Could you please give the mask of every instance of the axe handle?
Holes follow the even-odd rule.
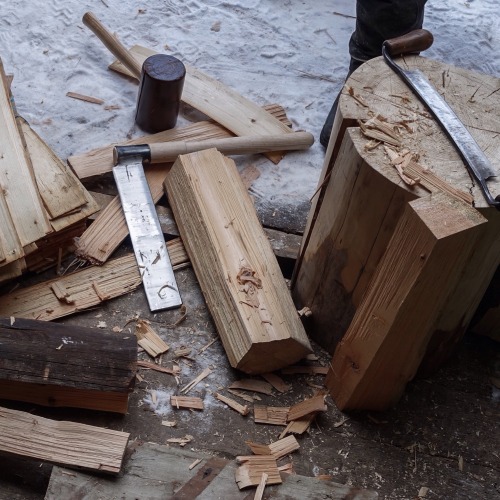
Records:
[[[301,150],[308,149],[314,142],[314,138],[311,133],[303,132],[294,132],[292,133],[268,136],[247,136],[219,139],[213,139],[198,141],[178,141],[152,144],[150,145],[151,155],[151,163],[155,163],[172,162],[176,160],[177,156],[211,148],[215,148],[225,155],[246,154],[253,154],[273,151],[294,150]]]
[[[142,70],[141,66],[117,38],[104,27],[92,12],[86,12],[82,19],[83,23],[95,34],[108,49],[136,78],[140,80]]]

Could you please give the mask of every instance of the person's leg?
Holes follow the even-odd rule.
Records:
[[[356,26],[349,43],[349,51],[351,58],[349,70],[346,79],[365,61],[381,55],[382,44],[385,40],[399,36],[422,27],[424,15],[424,7],[427,0],[356,0]],[[328,144],[340,94],[339,94],[334,102],[326,120],[320,135],[320,142],[326,148]]]

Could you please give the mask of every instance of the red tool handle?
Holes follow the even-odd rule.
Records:
[[[417,29],[399,37],[394,38],[387,40],[383,43],[383,47],[385,47],[387,52],[392,56],[397,56],[399,55],[423,51],[431,47],[434,39],[432,33],[424,29]]]

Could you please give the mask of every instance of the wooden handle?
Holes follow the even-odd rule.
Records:
[[[177,156],[211,148],[216,148],[222,153],[227,155],[238,154],[250,154],[274,151],[291,150],[301,150],[308,149],[314,142],[314,138],[311,133],[303,132],[294,132],[285,134],[269,136],[248,136],[220,139],[215,139],[199,141],[178,141],[152,144],[150,145],[151,155],[151,163],[156,163],[171,162],[176,160]]]
[[[383,45],[391,56],[395,56],[405,54],[424,51],[432,45],[433,41],[433,37],[432,33],[424,29],[417,29],[399,37],[393,38],[385,41]]]
[[[115,57],[139,80],[141,76],[141,66],[115,36],[106,29],[95,16],[92,12],[86,12],[83,17],[82,20],[85,25],[94,32],[94,33]]]

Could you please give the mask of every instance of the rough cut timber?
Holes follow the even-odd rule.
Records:
[[[31,319],[51,320],[69,315],[97,305],[103,302],[130,292],[136,289],[142,282],[135,258],[133,254],[108,261],[104,266],[94,266],[45,282],[41,283],[0,296],[0,316],[13,316]],[[169,254],[174,270],[185,267],[188,259],[180,239],[167,242]],[[59,300],[52,289],[52,284],[56,282],[65,288],[74,299],[72,303]]]
[[[295,362],[310,352],[311,348],[268,240],[258,220],[253,206],[233,161],[213,149],[181,156],[175,163],[165,181],[165,188],[184,243],[229,359],[232,366],[248,373],[266,373]]]
[[[101,330],[16,318],[0,318],[0,343],[1,347],[0,368],[0,399],[9,399],[56,407],[63,406],[126,413],[129,393],[133,390],[136,370],[137,344],[133,336],[106,333]]]
[[[7,453],[66,466],[115,474],[119,473],[129,437],[128,433],[72,422],[51,420],[28,413],[0,407],[0,451]]]
[[[409,203],[398,225],[361,304],[346,335],[335,351],[326,383],[339,410],[350,409],[384,410],[399,399],[407,383],[415,375],[433,331],[432,327],[439,317],[441,311],[461,278],[486,221],[476,210],[459,201],[444,194],[435,194],[428,198],[421,198]]]
[[[238,136],[251,135],[277,135],[281,133],[289,133],[291,130],[257,105],[242,96],[233,90],[191,66],[186,65],[186,73],[182,95],[182,101],[199,110]],[[145,59],[150,56],[156,54],[156,52],[142,46],[134,46],[129,53],[142,65]],[[128,75],[133,76],[121,63],[113,63],[110,68]],[[270,153],[265,155],[274,162],[278,163],[284,154],[278,153]],[[210,95],[210,99],[205,98]]]
[[[0,182],[5,200],[21,244],[24,246],[34,242],[52,231],[36,185],[31,162],[29,156],[26,152],[24,142],[13,112],[9,98],[10,92],[5,77],[3,66],[0,59],[0,148],[1,152],[0,159]]]
[[[382,115],[399,133],[403,147],[420,156],[418,162],[455,189],[471,193],[474,197],[474,205],[488,221],[488,228],[478,244],[463,276],[433,329],[436,337],[428,354],[439,353],[440,360],[433,359],[434,368],[443,361],[464,333],[500,262],[500,213],[486,204],[481,192],[473,183],[462,160],[441,129],[411,91],[381,58],[375,58],[359,68],[346,83],[340,101],[317,192],[314,197],[293,279],[292,292],[298,308],[308,306],[313,314],[307,321],[306,328],[311,337],[332,353],[348,327],[393,233],[407,201],[429,195],[429,191],[418,185],[411,187],[404,184],[381,145],[373,149],[365,149],[370,142],[358,132],[358,120],[368,120],[371,116]],[[500,102],[498,98],[499,78],[475,73],[421,57],[405,56],[404,67],[420,69],[440,91],[482,149],[496,170],[500,172],[500,147],[497,118],[500,113]],[[487,181],[494,194],[500,193],[500,176]],[[467,88],[473,80],[477,93],[471,101]],[[450,75],[443,87],[443,75]],[[368,106],[363,106],[356,97],[360,97]]]

